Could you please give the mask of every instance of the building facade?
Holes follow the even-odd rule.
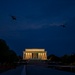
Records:
[[[47,60],[47,51],[44,50],[46,49],[25,49],[25,51],[23,51],[23,60],[30,60],[28,59],[33,60]]]

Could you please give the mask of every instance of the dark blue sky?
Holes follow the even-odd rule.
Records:
[[[18,55],[22,55],[22,51],[26,48],[45,48],[48,52],[48,54],[54,54],[60,56],[65,55],[63,54],[68,54],[75,53],[75,21],[75,0],[0,0],[0,38],[5,40],[10,48],[14,50]],[[17,20],[16,21],[12,20],[12,19],[10,15],[16,16]],[[59,25],[61,24],[65,24],[66,27],[64,28]]]

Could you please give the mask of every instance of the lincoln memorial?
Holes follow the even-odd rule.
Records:
[[[46,49],[25,49],[25,51],[23,51],[23,60],[30,60],[28,59],[33,60],[47,60],[47,51],[44,50]]]

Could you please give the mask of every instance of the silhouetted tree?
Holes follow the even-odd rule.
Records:
[[[9,48],[5,41],[2,39],[0,39],[0,52],[3,52],[9,50]]]
[[[16,54],[13,50],[10,50],[8,46],[4,40],[2,39],[0,39],[0,61],[1,63],[8,62],[13,62],[18,60],[18,58]]]
[[[65,55],[61,57],[61,61],[64,63],[69,63],[69,56],[67,55]]]
[[[21,61],[22,61],[22,56],[18,56],[18,60]]]
[[[65,63],[69,64],[75,62],[75,54],[70,54],[72,55],[65,55],[61,57],[63,63]]]
[[[6,52],[7,56],[6,54],[6,60],[4,61],[9,62],[14,62],[18,61],[18,58],[16,54],[13,50],[10,50]],[[7,58],[8,58],[8,59],[7,60]]]
[[[50,61],[59,62],[60,60],[60,58],[52,54],[48,56],[48,58]]]

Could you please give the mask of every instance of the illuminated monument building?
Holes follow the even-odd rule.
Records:
[[[46,53],[45,49],[25,49],[25,51],[23,51],[23,60],[47,60],[47,51]]]

